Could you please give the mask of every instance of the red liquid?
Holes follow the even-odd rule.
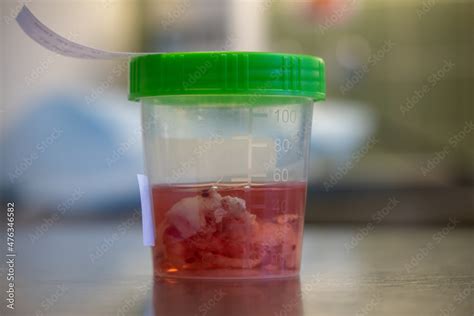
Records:
[[[157,185],[152,188],[155,224],[155,247],[153,247],[153,258],[155,274],[161,276],[218,278],[235,277],[274,277],[295,275],[299,272],[306,192],[306,183],[302,182],[291,183],[245,186],[219,184],[217,188],[210,185]]]

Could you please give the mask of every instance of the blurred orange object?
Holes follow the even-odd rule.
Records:
[[[326,22],[329,20],[333,24],[337,24],[345,20],[353,14],[354,10],[358,4],[356,0],[312,0],[309,4],[310,8],[309,8],[308,12],[311,12],[312,18],[322,21]]]

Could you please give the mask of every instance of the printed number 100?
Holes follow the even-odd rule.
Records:
[[[281,111],[280,109],[275,111],[276,117],[278,123],[282,122],[283,123],[295,123],[296,121],[296,111],[294,110],[282,109]]]

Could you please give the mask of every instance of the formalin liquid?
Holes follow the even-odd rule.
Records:
[[[152,187],[155,228],[155,245],[153,249],[153,258],[155,274],[161,276],[208,278],[247,278],[280,277],[297,275],[299,271],[306,195],[306,182],[287,182],[281,183],[255,185],[215,184],[185,185],[157,185]]]

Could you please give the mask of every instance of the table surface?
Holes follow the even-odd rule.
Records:
[[[6,310],[4,299],[1,314],[30,315],[224,315],[415,315],[474,315],[474,230],[469,227],[449,227],[355,226],[306,226],[305,232],[301,278],[269,281],[152,281],[150,250],[142,246],[139,223],[119,222],[82,223],[59,221],[41,232],[37,230],[40,224],[17,225],[16,243],[17,253],[15,271],[15,312]],[[6,285],[5,263],[1,268],[2,292]],[[36,239],[31,235],[36,231]]]

